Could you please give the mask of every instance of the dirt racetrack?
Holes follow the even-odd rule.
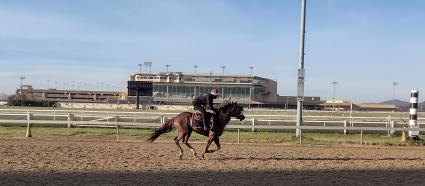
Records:
[[[19,139],[0,139],[0,185],[127,185],[209,185],[213,184],[230,185],[408,185],[420,185],[424,184],[425,168],[425,147],[350,147],[267,145],[262,144],[250,145],[223,144],[221,152],[207,155],[207,160],[203,161],[196,159],[184,145],[185,152],[183,160],[177,160],[177,149],[175,144],[157,142],[153,143],[77,140]],[[199,152],[204,144],[192,144]]]

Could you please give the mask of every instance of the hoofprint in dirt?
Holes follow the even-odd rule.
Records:
[[[16,139],[0,139],[0,185],[9,184],[54,185],[61,184],[70,185],[93,184],[131,184],[154,185],[158,184],[173,185],[208,185],[212,184],[239,185],[334,185],[338,184],[351,185],[378,185],[423,184],[423,177],[425,173],[425,151],[423,147],[348,147],[304,146],[228,144],[222,144],[222,150],[215,154],[210,154],[205,161],[195,158],[187,148],[182,161],[175,157],[178,151],[174,143],[156,143],[77,140]],[[193,144],[198,151],[202,149],[205,144]]]

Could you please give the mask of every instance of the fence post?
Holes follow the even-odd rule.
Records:
[[[68,113],[67,118],[68,123],[67,121],[68,128],[71,128],[72,127],[73,115],[74,114]]]
[[[118,123],[119,119],[119,116],[115,116],[115,120],[116,130],[116,140],[119,140],[120,139],[119,134],[119,127]]]
[[[255,118],[252,118],[252,132],[255,132]]]
[[[394,129],[394,128],[396,121],[392,120],[390,122],[390,128]],[[395,131],[394,130],[390,130],[390,134],[393,135],[395,134]]]
[[[347,134],[347,128],[346,130],[347,124],[347,120],[344,120],[344,134]]]
[[[239,145],[240,141],[240,128],[238,128],[237,137],[237,142]]]
[[[54,109],[53,114],[53,120],[56,120],[56,111]]]
[[[133,123],[136,123],[136,112],[132,112],[134,113],[134,118]]]
[[[300,127],[299,130],[300,131],[299,134],[299,143],[302,144],[302,131]]]
[[[390,136],[390,132],[389,127],[390,129],[390,122],[392,121],[388,120],[387,121],[385,124],[385,126],[388,130],[387,131],[387,136]]]
[[[27,127],[26,136],[27,138],[32,137],[31,129],[31,125],[30,121],[32,117],[32,114],[27,111]]]
[[[362,147],[363,143],[363,130],[359,131],[361,132],[360,135],[360,144]]]

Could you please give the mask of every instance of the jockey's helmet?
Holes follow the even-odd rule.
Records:
[[[221,93],[222,92],[218,89],[214,89],[216,88],[213,89],[209,92],[213,95],[217,95]]]

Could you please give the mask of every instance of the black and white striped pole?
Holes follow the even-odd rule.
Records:
[[[416,90],[411,90],[410,107],[410,112],[409,110],[410,115],[409,124],[409,128],[419,128],[418,124],[417,123],[417,119],[418,101],[418,91]],[[419,134],[419,131],[409,131],[409,138],[412,139],[418,138]]]

